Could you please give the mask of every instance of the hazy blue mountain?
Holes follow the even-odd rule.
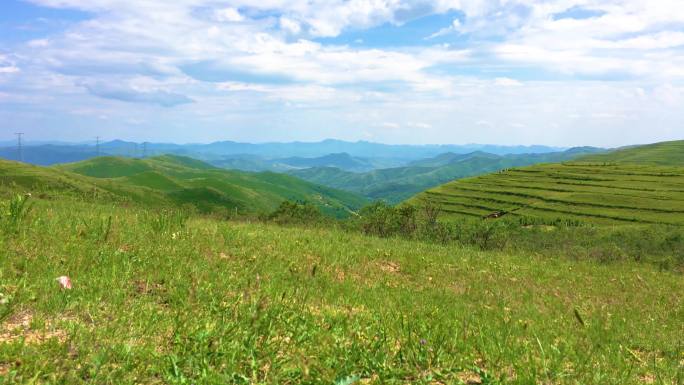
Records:
[[[375,168],[370,161],[353,157],[346,153],[335,153],[313,158],[295,157],[285,158],[276,160],[280,163],[296,168],[329,167],[336,167],[344,170],[353,171],[368,171]]]
[[[391,145],[361,141],[351,142],[330,139],[319,142],[264,143],[256,144],[225,141],[206,144],[139,143],[117,140],[104,142],[99,145],[99,154],[139,158],[170,154],[192,157],[221,167],[252,171],[284,171],[294,168],[332,166],[347,170],[364,171],[383,168],[403,166],[411,162],[448,153],[457,155],[478,152],[484,152],[499,155],[529,153],[542,153],[557,152],[559,149],[543,146],[505,146],[470,144],[466,145]],[[45,165],[70,162],[87,159],[97,155],[95,143],[76,143],[72,144],[27,142],[24,148],[24,160],[30,163]],[[12,141],[0,149],[0,157],[12,160],[19,160],[16,146]]]
[[[23,155],[23,161],[27,163],[46,166],[61,163],[77,162],[95,157],[97,154],[95,147],[79,145],[71,145],[67,146],[61,145],[45,144],[47,145],[28,146],[24,146],[22,151]],[[4,147],[0,148],[0,158],[19,161],[19,153],[16,145],[9,147]]]
[[[208,144],[186,145],[185,147],[193,151],[216,154],[250,154],[259,155],[271,158],[288,157],[318,157],[338,153],[346,153],[353,157],[388,158],[394,158],[414,160],[435,156],[446,152],[463,153],[468,153],[476,151],[482,151],[500,155],[511,154],[556,152],[563,149],[544,146],[505,146],[472,144],[462,145],[390,145],[363,141],[351,142],[330,139],[319,142],[264,143],[254,144],[225,141]]]
[[[290,171],[291,174],[311,182],[339,189],[357,193],[371,199],[381,199],[393,203],[398,203],[419,192],[452,180],[489,173],[512,167],[516,167],[542,163],[559,162],[574,159],[579,157],[604,151],[600,149],[587,147],[572,149],[562,152],[538,154],[518,154],[501,156],[480,151],[465,154],[445,153],[432,158],[414,162],[404,167],[381,169],[363,173],[355,173],[332,167],[322,167]]]

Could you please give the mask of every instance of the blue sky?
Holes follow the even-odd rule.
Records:
[[[192,142],[231,140],[257,142],[325,139],[366,140],[390,143],[470,143],[616,146],[684,138],[684,6],[680,0],[308,0],[144,0],[3,0],[0,4],[0,141],[12,139],[14,132],[25,131],[27,140],[87,141],[96,136],[141,141]]]

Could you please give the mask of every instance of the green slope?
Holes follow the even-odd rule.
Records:
[[[318,205],[325,214],[342,217],[365,204],[367,200],[353,194],[318,185],[289,176],[270,173],[249,173],[223,170],[193,159],[176,156],[163,156],[149,159],[128,159],[112,157],[102,157],[81,162],[45,168],[7,161],[0,162],[0,183],[5,185],[20,186],[26,191],[39,192],[48,195],[53,192],[66,193],[80,197],[103,196],[120,201],[128,201],[156,205],[191,205],[205,212],[238,210],[243,213],[259,213],[273,210],[284,200],[308,201]]]
[[[7,233],[0,223],[0,384],[126,385],[332,384],[610,385],[681,384],[682,320],[684,316],[684,280],[680,273],[628,261],[603,262],[542,257],[533,253],[508,253],[398,239],[380,239],[334,228],[279,227],[260,223],[240,223],[205,217],[159,226],[156,216],[141,208],[57,199],[51,202],[37,199],[16,234]],[[61,291],[55,277],[69,275],[74,288]]]
[[[392,203],[398,203],[422,191],[452,180],[483,174],[508,168],[546,162],[556,162],[573,159],[584,154],[597,151],[591,148],[579,148],[563,152],[543,154],[531,154],[500,156],[482,152],[476,152],[469,154],[455,154],[451,153],[443,154],[437,157],[415,162],[408,166],[395,168],[383,169],[362,173],[356,173],[328,167],[292,171],[290,174],[312,182],[357,193],[371,199],[382,199]]]
[[[492,174],[452,182],[427,191],[409,200],[409,204],[422,204],[427,201],[438,205],[448,217],[482,217],[498,211],[505,211],[510,216],[518,216],[551,222],[557,219],[572,220],[602,224],[652,223],[684,225],[684,168],[645,165],[625,164],[568,163],[564,164],[546,164],[508,170]]]
[[[684,141],[670,141],[641,146],[632,147],[619,149],[608,153],[592,155],[584,157],[580,160],[590,162],[625,163],[632,163],[651,164],[667,166],[684,166]]]

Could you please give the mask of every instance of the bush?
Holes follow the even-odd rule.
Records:
[[[317,206],[307,202],[299,202],[283,201],[275,211],[268,215],[267,219],[280,224],[317,224],[325,221],[326,217],[321,213]]]
[[[358,226],[364,234],[382,237],[387,237],[399,235],[406,236],[413,236],[418,227],[415,207],[411,206],[404,206],[397,208],[390,206],[384,202],[378,201],[361,209],[359,215],[356,219]]]

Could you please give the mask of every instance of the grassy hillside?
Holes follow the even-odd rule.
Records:
[[[291,174],[311,182],[357,193],[374,200],[381,199],[393,203],[398,203],[422,191],[449,181],[466,177],[483,174],[507,168],[546,162],[557,162],[571,159],[599,150],[591,148],[579,148],[557,153],[512,155],[502,156],[481,152],[475,152],[468,154],[445,153],[436,157],[414,162],[406,167],[382,169],[364,173],[356,173],[328,167],[292,171]]]
[[[383,240],[335,230],[290,228],[171,216],[135,207],[124,208],[108,203],[96,204],[58,199],[37,202],[16,228],[5,226],[11,218],[0,203],[0,384],[484,384],[582,384],[587,385],[682,384],[682,339],[684,282],[680,274],[660,271],[650,265],[634,263],[604,263],[497,253],[393,239]],[[55,277],[71,276],[73,290],[60,290]]]
[[[652,223],[684,225],[684,168],[638,165],[608,165],[592,163],[570,163],[566,164],[547,164],[508,170],[502,172],[451,182],[420,194],[409,201],[417,204],[427,201],[439,205],[446,214],[454,218],[463,217],[482,217],[498,211],[507,212],[509,216],[518,216],[546,221],[552,221],[556,219],[581,221],[602,224]]]
[[[193,159],[176,156],[161,156],[148,159],[138,159],[103,157],[76,163],[44,168],[6,161],[0,161],[0,182],[6,185],[17,185],[28,191],[58,194],[65,192],[82,197],[100,196],[112,199],[156,205],[176,206],[191,205],[205,212],[232,212],[236,208],[242,213],[255,213],[273,211],[283,200],[310,201],[332,216],[344,216],[363,205],[366,200],[353,194],[306,182],[290,176],[270,173],[255,174],[222,170]]]
[[[609,153],[592,155],[582,158],[581,161],[594,162],[621,163],[632,163],[651,164],[669,166],[684,166],[684,141],[670,141],[641,146],[638,146],[615,150]]]

